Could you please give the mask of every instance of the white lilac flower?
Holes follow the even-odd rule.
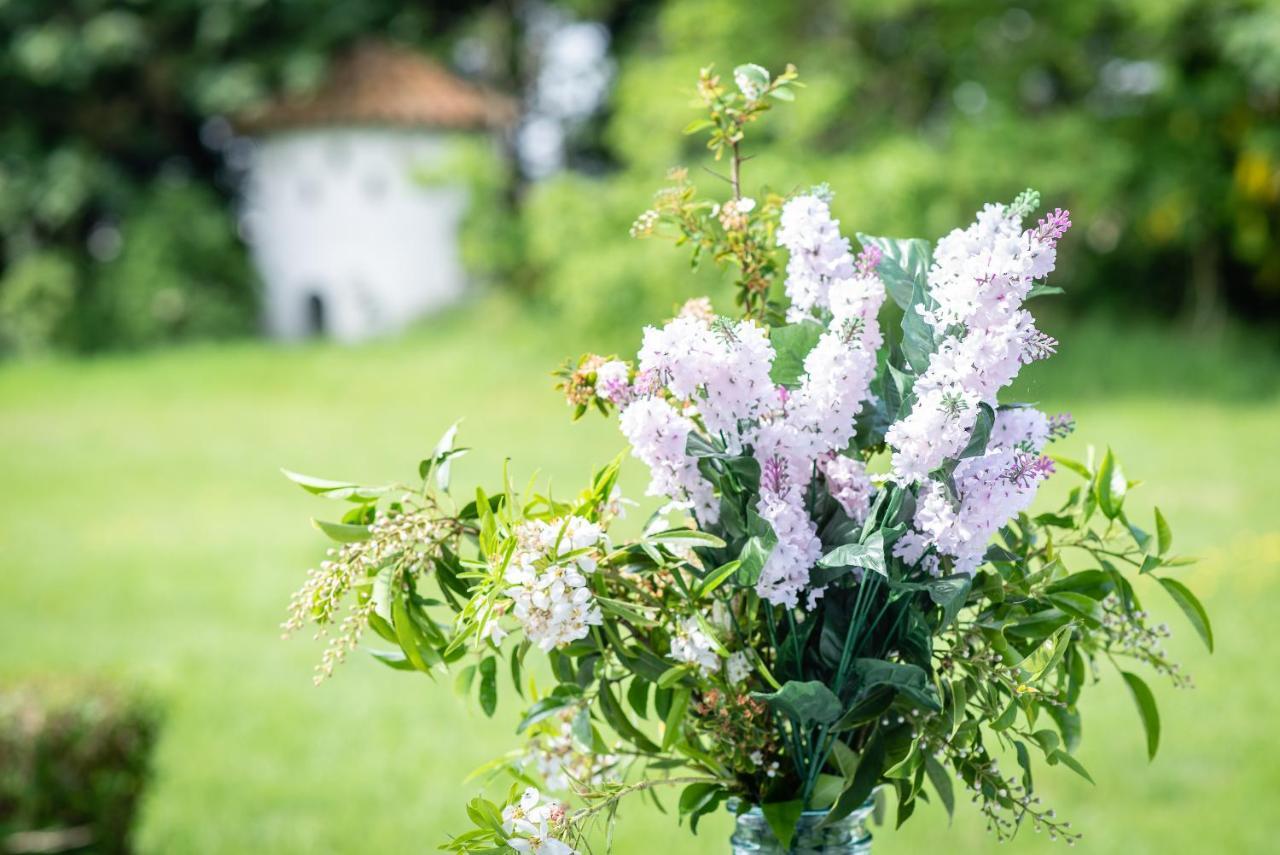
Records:
[[[816,194],[796,196],[783,206],[777,235],[778,243],[789,251],[785,290],[791,304],[788,313],[788,321],[796,321],[813,317],[816,309],[828,308],[828,293],[834,283],[852,279],[855,272],[855,262],[848,239],[839,234],[839,221],[831,216],[828,200]]]
[[[675,661],[696,665],[705,676],[718,670],[720,666],[720,659],[716,652],[714,643],[703,630],[698,620],[693,617],[686,617],[677,629],[671,640],[671,656]]]
[[[587,635],[590,627],[602,623],[602,614],[587,583],[586,575],[596,571],[596,552],[604,544],[604,534],[599,526],[581,517],[548,520],[531,520],[520,524],[515,531],[516,547],[504,573],[504,580],[509,586],[504,593],[512,599],[512,613],[522,626],[526,637],[545,651],[566,645]]]
[[[619,360],[611,360],[598,367],[596,371],[596,382],[595,387],[597,395],[601,398],[612,403],[620,404],[629,399],[631,392],[629,381],[630,368],[627,364]]]
[[[688,316],[674,319],[661,328],[646,328],[638,360],[639,370],[659,376],[675,400],[695,405],[708,432],[715,436],[723,435],[731,453],[737,453],[741,450],[740,423],[758,420],[776,402],[776,389],[769,376],[774,354],[767,331],[751,321],[727,322],[718,319],[710,322],[698,317]]]
[[[868,513],[875,488],[866,471],[865,463],[843,455],[834,455],[818,459],[818,466],[824,477],[829,493],[841,506],[850,519],[860,523],[864,521]]]
[[[646,464],[650,471],[650,482],[645,495],[668,497],[680,507],[691,508],[701,522],[710,524],[717,520],[719,507],[711,485],[698,470],[696,460],[685,455],[688,437],[695,427],[692,420],[678,412],[664,399],[646,396],[630,404],[620,413],[620,427],[632,448],[632,454]]]
[[[988,441],[988,448],[1000,448],[1021,449],[1028,452],[1039,452],[1050,438],[1050,420],[1046,414],[1032,407],[1015,407],[998,411]]]
[[[998,391],[1013,381],[1023,364],[1048,355],[1056,343],[1035,328],[1033,318],[1021,307],[1035,281],[1053,271],[1057,242],[1070,224],[1067,214],[1059,209],[1030,229],[1022,230],[1022,212],[1014,206],[987,205],[968,228],[955,230],[938,242],[929,276],[930,292],[935,306],[920,313],[941,339],[926,369],[913,386],[916,402],[909,414],[890,427],[886,438],[893,451],[893,477],[905,484],[919,483],[946,460],[958,457],[968,443],[980,402],[994,405]]]
[[[731,685],[738,685],[746,681],[754,670],[750,655],[747,651],[735,651],[726,661],[725,666],[726,678]]]

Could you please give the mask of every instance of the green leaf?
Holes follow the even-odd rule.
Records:
[[[382,651],[384,650],[370,650],[369,653],[378,661],[396,670],[405,671],[411,671],[416,670],[412,663],[408,661],[407,657],[401,650]]]
[[[1041,283],[1033,286],[1028,293],[1026,299],[1032,299],[1039,296],[1055,295],[1065,293],[1061,287]]]
[[[1049,600],[1062,611],[1080,618],[1095,627],[1101,624],[1104,616],[1101,605],[1095,600],[1084,594],[1070,591],[1061,591],[1061,592],[1047,594]]]
[[[757,90],[761,92],[767,89],[770,83],[770,74],[764,67],[753,63],[736,66],[733,71],[735,80],[742,79]]]
[[[881,250],[882,258],[877,271],[890,296],[901,309],[907,309],[912,300],[913,289],[918,282],[927,287],[927,276],[931,261],[930,257],[931,251],[930,242],[922,239],[904,239],[870,236],[859,232],[856,237],[862,246],[874,246]]]
[[[842,707],[838,697],[824,683],[817,681],[800,682],[796,681],[787,681],[780,691],[769,693],[752,693],[752,697],[765,702],[776,712],[786,716],[800,725],[811,723],[830,724],[836,721],[841,715]]]
[[[1108,519],[1116,519],[1121,513],[1127,486],[1127,482],[1115,459],[1113,452],[1109,447],[1104,455],[1094,479],[1093,488],[1100,508]]]
[[[931,752],[924,751],[924,767],[930,781],[948,813],[949,821],[953,817],[955,804],[953,783],[950,775],[946,768],[937,760]]]
[[[310,493],[328,498],[361,502],[373,500],[389,492],[391,488],[386,486],[378,487],[366,487],[350,483],[317,478],[283,469],[280,471],[290,480],[302,487]]]
[[[497,700],[497,683],[496,679],[497,667],[497,659],[493,656],[487,656],[479,664],[480,685],[479,690],[479,700],[481,708],[487,717],[492,717],[496,710]]]
[[[312,525],[336,542],[345,543],[361,542],[370,539],[370,526],[328,522],[316,519],[312,519]]]
[[[1147,748],[1149,759],[1153,759],[1158,749],[1160,734],[1160,721],[1157,707],[1153,694],[1145,682],[1138,676],[1129,672],[1121,671],[1123,677],[1137,706],[1146,736]]]
[[[967,600],[973,580],[969,575],[959,574],[930,581],[926,584],[931,600],[943,609],[943,616],[938,631],[944,630],[952,623]]]
[[[644,540],[651,543],[682,542],[680,543],[690,542],[703,545],[714,549],[723,548],[726,544],[722,539],[710,533],[690,528],[676,528],[645,536]]]
[[[934,338],[935,332],[933,328],[924,318],[920,311],[930,307],[931,301],[927,293],[927,285],[917,281],[913,291],[910,305],[905,308],[902,323],[903,337],[901,346],[903,355],[907,363],[917,375],[922,375],[927,369],[931,356],[936,348]]]
[[[714,122],[708,119],[695,119],[689,123],[682,129],[682,133],[686,135],[692,134],[713,126]]]
[[[1155,517],[1158,546],[1158,554],[1162,556],[1166,555],[1169,551],[1172,545],[1172,532],[1168,523],[1159,508],[1155,507]]]
[[[877,687],[889,687],[924,708],[935,712],[940,711],[942,707],[935,688],[930,682],[924,669],[916,665],[869,658],[859,658],[854,660],[853,674],[860,684],[859,697]]]
[[[1061,750],[1057,750],[1050,755],[1051,759],[1061,763],[1082,777],[1090,783],[1096,785],[1096,783],[1086,769],[1079,761],[1066,751]]]
[[[1083,595],[1095,600],[1101,600],[1116,587],[1111,578],[1106,572],[1095,569],[1091,569],[1078,572],[1050,584],[1045,590],[1050,594],[1066,592],[1072,592]]]
[[[868,800],[880,779],[885,761],[885,752],[883,740],[877,732],[868,743],[859,760],[851,782],[818,827],[828,827],[840,821],[859,808]]]
[[[819,567],[832,568],[858,567],[883,575],[887,575],[884,554],[883,532],[877,531],[869,537],[865,543],[847,544],[839,546],[827,553],[817,562]]]
[[[795,801],[768,803],[762,805],[761,810],[765,819],[781,846],[781,851],[790,851],[797,825],[804,808],[803,802],[799,800]]]
[[[392,600],[392,607],[393,627],[402,650],[416,669],[423,672],[429,672],[430,668],[419,649],[419,638],[417,630],[407,610],[404,592],[397,590],[394,594]]]
[[[1186,615],[1193,627],[1203,640],[1210,652],[1214,650],[1214,643],[1212,629],[1206,610],[1196,596],[1182,583],[1171,578],[1157,577],[1160,583]]]
[[[1074,460],[1057,455],[1048,455],[1055,463],[1079,475],[1087,480],[1092,480],[1093,474],[1085,465]]]
[[[735,559],[710,572],[700,583],[697,589],[700,597],[704,597],[714,591],[725,581],[735,574],[741,566],[741,561]]]
[[[725,794],[722,788],[715,784],[705,783],[696,783],[688,786],[681,794],[679,802],[679,813],[682,817],[687,815],[690,820],[690,829],[696,836],[698,823],[702,816],[712,811],[724,799]]]
[[[1011,698],[1006,708],[996,720],[990,726],[993,731],[1000,731],[1005,730],[1012,726],[1016,720],[1016,716],[1018,709],[1017,697]]]
[[[743,587],[752,587],[758,582],[764,566],[772,550],[772,546],[766,544],[760,536],[751,536],[745,543],[739,555],[739,568],[735,578],[735,583]]]
[[[679,741],[683,734],[683,720],[691,698],[691,692],[688,688],[674,689],[670,708],[665,718],[664,725],[664,730],[661,748],[664,751],[668,750]]]
[[[791,388],[798,386],[805,372],[804,365],[805,358],[817,343],[824,331],[821,325],[811,322],[802,322],[771,328],[770,339],[776,354],[770,373],[770,377],[774,383]]]
[[[1073,625],[1069,623],[1058,629],[1017,665],[1026,675],[1026,682],[1036,682],[1055,666],[1065,652],[1066,644],[1073,630]]]
[[[963,459],[981,455],[985,452],[995,420],[995,412],[987,403],[978,403],[979,410],[968,443],[960,456]]]

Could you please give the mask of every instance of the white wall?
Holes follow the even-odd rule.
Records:
[[[264,321],[270,335],[291,340],[312,334],[311,302],[321,301],[325,334],[346,341],[355,341],[399,328],[415,318],[456,300],[466,285],[459,253],[458,232],[467,201],[464,185],[424,185],[413,178],[414,171],[446,164],[450,149],[447,137],[427,131],[364,128],[310,130],[270,136],[258,142],[244,195],[244,225],[253,256],[265,284]]]

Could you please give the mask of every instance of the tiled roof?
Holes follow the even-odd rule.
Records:
[[[457,129],[499,128],[512,122],[516,111],[514,100],[461,79],[434,60],[416,51],[384,42],[363,42],[335,62],[326,81],[314,92],[304,96],[280,98],[235,117],[238,129],[249,134],[307,127],[341,125],[384,125]]]

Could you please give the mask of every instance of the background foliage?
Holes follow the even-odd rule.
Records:
[[[89,851],[113,855],[131,852],[134,826],[144,788],[150,780],[152,751],[158,734],[159,716],[153,704],[107,685],[44,681],[0,687],[0,845],[8,852]]]
[[[480,196],[515,207],[474,227],[493,252],[467,252],[481,270],[525,291],[538,291],[589,328],[667,309],[684,287],[681,259],[632,245],[626,229],[668,167],[689,164],[699,182],[719,183],[698,169],[698,142],[668,142],[687,120],[680,105],[698,68],[713,61],[724,71],[748,59],[776,69],[795,61],[809,86],[801,105],[755,146],[747,175],[769,173],[785,192],[827,177],[837,191],[836,212],[869,233],[932,235],[968,216],[984,198],[1009,198],[1031,182],[1085,226],[1066,247],[1067,290],[1078,307],[1121,307],[1214,330],[1228,314],[1272,322],[1280,308],[1280,5],[1270,0],[1083,0],[1078,3],[914,0],[808,0],[738,4],[723,0],[623,3],[612,0],[571,0],[554,4],[605,23],[612,32],[619,74],[607,111],[574,141],[593,173],[569,172],[526,189],[500,164],[490,176],[505,192]],[[242,333],[254,324],[254,285],[231,216],[233,186],[221,151],[208,147],[209,121],[280,91],[301,91],[317,84],[333,51],[367,35],[387,37],[445,54],[460,36],[484,46],[484,78],[518,92],[533,73],[519,45],[532,0],[407,4],[383,0],[359,3],[156,0],[76,0],[51,12],[37,0],[0,3],[0,345],[10,350],[145,344],[185,337]],[[165,236],[153,226],[157,209],[179,205],[200,223],[199,253],[130,248]],[[108,269],[122,254],[132,254],[121,274]],[[178,195],[175,181],[196,186]]]
[[[672,132],[695,114],[678,115],[671,92],[689,92],[693,70],[713,60],[723,73],[747,58],[776,70],[794,61],[808,87],[797,107],[749,144],[744,193],[760,190],[751,175],[768,174],[783,193],[826,179],[836,192],[834,207],[845,223],[867,233],[936,236],[990,198],[1010,198],[1031,181],[1051,204],[1068,207],[1084,232],[1063,245],[1066,288],[1077,307],[1121,306],[1156,318],[1188,314],[1201,326],[1214,327],[1229,306],[1255,319],[1280,310],[1280,133],[1280,6],[1270,3],[1141,1],[1068,3],[936,2],[913,0],[739,4],[719,0],[664,3],[624,56],[606,138],[621,169],[602,184],[570,175],[534,188],[527,218],[531,259],[560,303],[590,318],[627,317],[637,306],[665,311],[684,284],[675,252],[658,274],[650,248],[628,246],[622,232],[628,219],[647,206],[649,185],[671,165],[689,165],[698,183],[721,183],[703,171],[696,139],[680,144]],[[579,252],[561,252],[568,235],[578,235]]]

